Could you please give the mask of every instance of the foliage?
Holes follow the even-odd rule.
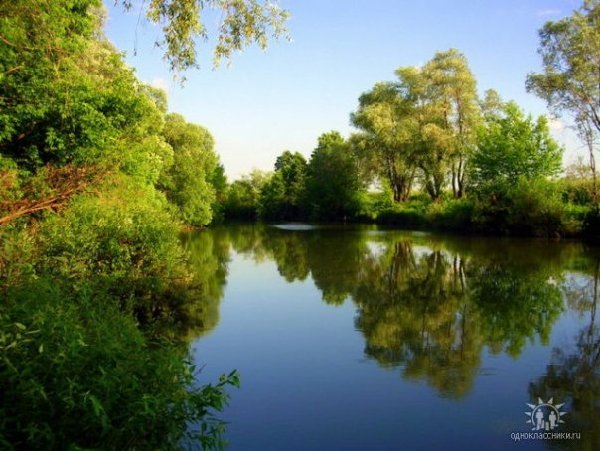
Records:
[[[358,195],[361,187],[359,177],[357,164],[348,144],[338,132],[334,131],[322,134],[319,138],[317,147],[313,152],[307,167],[306,186],[306,200],[309,213],[312,218],[331,220],[339,220],[354,216],[358,209]]]
[[[527,180],[555,175],[560,170],[562,150],[551,137],[546,118],[541,116],[534,122],[531,116],[527,117],[514,102],[510,102],[502,106],[502,114],[489,116],[485,127],[480,128],[477,148],[471,157],[471,185],[478,194],[495,190],[495,188],[514,183],[520,176]]]
[[[444,52],[438,52],[424,67],[402,67],[396,70],[397,82],[378,83],[372,90],[360,95],[358,109],[351,117],[352,123],[361,131],[353,137],[357,153],[378,176],[387,180],[393,190],[396,203],[408,199],[418,169],[422,184],[432,199],[438,199],[450,178],[455,198],[463,195],[468,158],[475,144],[475,131],[480,119],[475,80],[468,66],[467,59],[454,48]]]
[[[522,177],[498,189],[488,198],[476,203],[476,207],[473,221],[476,227],[488,231],[498,233],[512,233],[522,235],[558,236],[569,231],[565,229],[566,220],[565,207],[560,198],[560,193],[556,185],[543,179],[529,179]]]
[[[166,117],[163,133],[166,141],[173,149],[174,156],[173,163],[161,176],[158,187],[165,192],[170,201],[179,207],[180,217],[187,223],[195,225],[207,225],[213,217],[211,207],[215,201],[215,190],[213,185],[210,181],[218,167],[218,158],[213,149],[214,141],[209,132],[204,128],[198,125],[187,123],[181,115],[169,113]]]
[[[600,75],[597,69],[600,62],[600,3],[596,0],[584,0],[582,6],[571,15],[555,22],[547,22],[539,32],[541,43],[539,50],[543,63],[543,74],[530,74],[527,79],[527,88],[545,100],[556,114],[567,112],[572,114],[577,133],[588,149],[589,155],[589,163],[592,173],[594,197],[596,197],[596,168],[594,152],[600,135]]]
[[[242,178],[233,182],[227,189],[226,196],[223,207],[224,211],[224,217],[228,220],[256,220],[259,215],[261,195],[263,189],[270,179],[270,175],[254,169],[249,175],[242,176]]]
[[[164,49],[164,55],[173,71],[180,72],[197,66],[197,58],[196,43],[198,39],[209,40],[209,30],[204,19],[205,9],[213,9],[222,14],[216,35],[216,44],[213,51],[213,63],[216,68],[223,59],[229,59],[233,53],[255,43],[263,50],[267,47],[270,33],[272,38],[287,37],[285,23],[289,16],[288,12],[282,9],[274,2],[262,2],[258,0],[210,0],[206,1],[184,0],[152,0],[147,7],[132,0],[118,0],[127,9],[131,9],[134,5],[144,11],[150,21],[161,26],[163,38],[155,43]]]
[[[359,106],[356,112],[351,115],[351,122],[361,131],[350,138],[364,172],[371,180],[374,176],[386,180],[392,190],[394,201],[399,202],[408,198],[416,173],[416,162],[413,156],[415,149],[414,138],[417,125],[412,114],[417,100],[410,90],[417,80],[414,68],[405,68],[399,72],[400,82],[398,87],[393,83],[377,83],[372,90],[362,94],[359,99]]]
[[[215,186],[223,187],[216,174],[218,162],[208,132],[175,116],[166,116],[166,95],[139,82],[102,34],[99,1],[51,1],[33,7],[31,2],[19,0],[6,5],[0,14],[0,295],[0,380],[4,395],[0,413],[0,444],[18,449],[124,448],[177,449],[188,432],[207,447],[219,446],[224,425],[211,416],[226,402],[225,385],[238,383],[235,372],[214,386],[193,387],[194,376],[184,344],[174,338],[173,330],[189,320],[206,323],[208,312],[198,305],[211,294],[201,290],[203,280],[193,270],[177,236],[181,226],[177,216],[199,224],[209,222]]]
[[[290,220],[302,218],[304,214],[305,182],[307,163],[303,155],[297,152],[285,151],[277,158],[275,165],[275,170],[272,176],[264,186],[261,192],[260,213],[263,218],[270,220]]]
[[[238,384],[237,374],[233,373],[214,386],[191,388],[195,369],[186,361],[184,348],[164,343],[160,345],[148,342],[132,317],[124,315],[109,295],[85,284],[73,289],[67,281],[63,284],[45,277],[29,280],[27,284],[9,290],[0,311],[0,346],[2,358],[0,372],[3,388],[3,402],[0,408],[0,443],[20,449],[103,448],[178,449],[181,438],[200,439],[205,445],[218,445],[223,425],[210,417],[212,410],[222,410],[226,398],[224,386]],[[204,424],[199,438],[188,432],[189,422],[196,423],[202,420]]]

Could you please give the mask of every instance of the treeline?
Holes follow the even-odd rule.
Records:
[[[357,110],[351,114],[351,123],[358,130],[345,140],[338,132],[323,133],[308,162],[300,153],[284,152],[277,159],[273,173],[253,172],[230,185],[223,205],[224,217],[230,220],[264,220],[371,221],[409,227],[435,227],[467,231],[537,235],[572,235],[600,230],[594,151],[600,129],[597,119],[599,81],[595,66],[582,63],[599,52],[582,37],[600,34],[600,6],[595,2],[586,2],[582,8],[560,22],[547,24],[541,32],[545,73],[529,75],[527,88],[545,98],[556,112],[575,112],[576,129],[589,150],[589,163],[580,162],[565,169],[561,167],[563,149],[551,137],[547,118],[528,115],[514,102],[502,100],[497,91],[489,90],[480,98],[475,78],[464,55],[454,49],[437,53],[421,67],[400,67],[394,81],[380,82],[359,97]],[[577,86],[569,86],[575,77]],[[576,94],[584,99],[577,103]]]
[[[207,299],[206,274],[198,273],[178,237],[183,224],[208,225],[226,181],[209,132],[176,114],[167,114],[166,94],[141,82],[102,33],[104,10],[100,0],[35,2],[19,0],[3,3],[0,13],[0,380],[3,395],[0,407],[0,447],[10,449],[178,449],[185,439],[200,440],[205,447],[220,445],[223,424],[211,416],[226,403],[225,385],[238,383],[235,372],[212,385],[199,385],[189,360],[186,338],[174,333],[212,308],[213,298]]]

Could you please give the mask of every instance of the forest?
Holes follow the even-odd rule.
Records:
[[[539,32],[544,71],[524,79],[529,90],[544,99],[554,113],[570,115],[587,150],[587,158],[574,166],[561,167],[563,149],[551,137],[547,118],[531,116],[492,90],[480,96],[466,57],[455,49],[438,52],[421,67],[399,67],[392,81],[379,82],[358,97],[358,107],[349,117],[356,131],[348,138],[333,130],[321,135],[308,161],[301,153],[285,150],[277,158],[272,172],[255,171],[229,183],[209,130],[169,111],[166,93],[141,81],[104,34],[105,10],[100,0],[2,1],[0,5],[0,382],[3,392],[0,408],[0,445],[9,449],[178,449],[190,439],[209,449],[223,446],[224,423],[216,417],[228,402],[227,388],[240,385],[236,370],[215,381],[204,380],[189,360],[188,341],[197,334],[176,331],[205,328],[214,312],[207,299],[215,288],[194,262],[180,237],[182,231],[222,222],[257,221],[369,222],[407,228],[436,228],[463,232],[547,236],[599,236],[600,215],[594,155],[600,129],[600,86],[597,69],[600,56],[600,2],[588,0],[571,16],[548,24]],[[257,0],[228,0],[204,4],[226,12],[214,52],[215,63],[252,43],[265,47],[270,37],[285,36],[287,12]],[[195,39],[205,33],[201,20],[201,2],[155,0],[148,11],[148,19],[162,25],[166,60],[176,74],[196,66]]]

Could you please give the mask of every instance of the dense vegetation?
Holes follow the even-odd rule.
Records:
[[[104,9],[101,0],[61,0],[42,2],[19,0],[2,3],[0,16],[0,298],[0,383],[3,392],[0,408],[0,447],[11,449],[177,449],[192,439],[209,448],[222,446],[223,423],[212,416],[227,403],[226,386],[239,384],[235,371],[213,384],[199,385],[200,378],[188,358],[188,338],[200,335],[215,325],[213,286],[223,268],[199,271],[180,240],[181,226],[210,224],[223,194],[225,178],[209,132],[175,114],[167,114],[166,93],[141,83],[103,34]],[[278,35],[286,14],[270,4],[236,0],[232,2],[207,2],[207,6],[226,10],[215,54],[216,61],[253,41],[266,46],[265,32],[273,26]],[[173,69],[180,70],[195,64],[194,36],[204,33],[198,3],[155,1],[148,10],[149,19],[164,25],[164,49]]]
[[[464,55],[455,49],[438,52],[422,67],[402,67],[396,70],[397,80],[379,83],[359,97],[357,110],[351,114],[351,121],[358,131],[346,139],[334,131],[323,134],[308,163],[301,154],[286,151],[279,156],[272,173],[253,173],[233,183],[225,196],[224,213],[226,219],[349,221],[367,221],[412,228],[431,227],[474,232],[555,236],[587,233],[597,235],[600,226],[594,151],[600,129],[599,116],[598,37],[600,30],[600,4],[587,0],[572,16],[555,23],[549,22],[540,32],[545,73],[529,75],[526,86],[547,100],[555,113],[572,113],[576,130],[589,150],[589,162],[561,168],[562,148],[552,139],[547,118],[527,116],[515,102],[502,100],[497,92],[490,90],[480,97],[475,78]]]
[[[399,67],[396,81],[378,83],[362,95],[351,120],[358,131],[347,139],[334,131],[323,134],[309,160],[297,152],[285,151],[276,160],[273,173],[254,172],[228,185],[209,131],[168,110],[166,93],[141,83],[103,34],[102,0],[15,0],[3,3],[0,13],[0,334],[0,381],[3,399],[0,409],[0,446],[17,449],[114,448],[177,449],[188,439],[200,440],[204,447],[220,446],[223,424],[212,416],[227,402],[226,386],[239,384],[235,371],[213,385],[198,386],[188,354],[187,339],[204,333],[216,322],[215,301],[224,267],[197,265],[178,236],[183,226],[205,226],[216,220],[268,220],[373,221],[409,227],[438,227],[502,233],[565,235],[600,230],[594,149],[600,129],[597,62],[600,7],[596,0],[589,0],[572,16],[543,27],[541,48],[545,72],[528,77],[528,88],[545,98],[556,112],[571,113],[589,152],[589,163],[560,172],[561,149],[550,137],[547,119],[527,117],[515,103],[503,101],[491,90],[481,99],[466,59],[457,49],[438,53],[421,68]],[[215,64],[253,41],[264,48],[268,34],[283,35],[286,13],[269,2],[238,0],[195,2],[156,0],[147,8],[148,19],[163,26],[162,46],[172,69],[177,72],[197,65],[194,38],[207,35],[199,14],[204,6],[223,10],[223,18],[214,52]],[[333,303],[340,296],[334,289],[328,296]],[[117,2],[128,8],[131,0]]]

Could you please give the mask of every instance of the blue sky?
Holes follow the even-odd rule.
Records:
[[[293,41],[273,42],[266,52],[252,47],[235,56],[230,64],[213,71],[211,64],[211,42],[200,44],[200,70],[186,73],[187,81],[182,88],[174,81],[160,50],[153,45],[159,34],[158,29],[142,20],[138,11],[125,13],[110,1],[106,32],[110,40],[126,55],[126,59],[142,80],[168,90],[170,110],[182,114],[190,121],[207,127],[213,135],[228,177],[233,180],[255,168],[271,171],[277,155],[287,149],[300,152],[309,157],[320,133],[335,129],[348,136],[352,131],[348,115],[356,108],[358,96],[379,81],[393,79],[396,67],[422,64],[431,58],[436,51],[456,48],[467,56],[481,93],[490,88],[496,89],[504,99],[515,99],[528,113],[548,114],[544,102],[525,91],[525,77],[530,72],[540,70],[537,30],[548,20],[556,20],[570,14],[581,2],[573,0],[430,0],[426,2],[401,0],[283,0],[279,3],[293,14],[288,25]],[[580,146],[560,121],[552,121],[553,134],[567,149],[565,162],[572,161]],[[211,14],[206,20],[209,27],[216,26],[218,15]]]

